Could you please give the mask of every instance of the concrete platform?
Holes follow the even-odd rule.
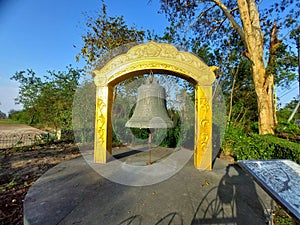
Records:
[[[113,182],[95,172],[84,158],[79,158],[64,162],[51,169],[40,178],[31,188],[26,196],[24,203],[24,225],[55,225],[59,224],[106,225],[161,225],[170,224],[174,225],[219,224],[228,224],[253,225],[266,224],[267,217],[265,213],[271,208],[271,198],[258,186],[238,167],[220,159],[216,159],[212,171],[199,171],[194,168],[192,157],[181,170],[169,178],[159,183],[145,186],[128,186]]]

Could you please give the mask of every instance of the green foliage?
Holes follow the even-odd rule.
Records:
[[[69,143],[74,143],[75,141],[74,131],[71,129],[65,129],[61,130],[61,141]]]
[[[17,72],[11,79],[16,80],[19,84],[19,93],[16,102],[24,106],[24,110],[10,114],[10,118],[32,125],[56,130],[59,129],[72,129],[72,107],[74,94],[78,84],[78,81],[83,70],[73,69],[70,65],[66,71],[61,71],[57,72],[53,71],[48,71],[43,80],[39,77],[31,70]]]
[[[178,147],[181,143],[182,145],[182,135],[181,131],[182,129],[182,125],[179,112],[173,110],[172,117],[174,125],[174,127],[172,128],[167,129],[167,131],[165,137],[162,141],[160,145],[164,147],[168,147],[173,148]]]
[[[284,138],[294,142],[300,143],[300,126],[297,124],[295,124],[296,119],[300,119],[300,115],[299,110],[295,114],[293,119],[289,122],[288,121],[288,120],[296,106],[299,100],[298,99],[294,99],[283,108],[277,111],[278,123],[278,125],[275,131],[278,137]]]
[[[129,43],[143,41],[145,32],[141,30],[137,30],[134,26],[129,28],[125,22],[123,16],[112,17],[107,15],[107,7],[102,1],[102,10],[98,13],[96,17],[88,16],[86,24],[87,30],[88,30],[86,34],[82,36],[83,41],[85,45],[81,48],[81,52],[77,55],[76,59],[79,60],[80,56],[84,58],[87,63],[91,65],[94,63],[109,51],[113,49]]]
[[[160,0],[161,6],[161,12],[165,13],[168,19],[171,23],[170,33],[176,36],[176,40],[181,39],[180,43],[202,58],[209,65],[215,65],[219,67],[216,76],[222,85],[227,103],[228,109],[228,119],[230,123],[236,126],[244,126],[250,132],[252,122],[260,120],[261,122],[267,118],[262,114],[263,110],[258,108],[259,105],[257,99],[263,96],[263,93],[272,92],[273,85],[280,86],[287,86],[296,79],[297,58],[295,52],[295,43],[294,38],[298,36],[300,31],[299,10],[299,3],[292,1],[281,0],[280,3],[266,4],[260,4],[256,1],[248,1],[244,3],[245,11],[249,7],[257,3],[257,7],[251,8],[253,17],[258,16],[260,27],[253,27],[252,30],[256,30],[261,38],[254,39],[250,42],[245,36],[248,32],[242,21],[245,14],[241,14],[243,9],[241,4],[236,1],[224,0],[219,1],[211,0],[196,1],[196,0],[185,1],[169,0]],[[258,78],[259,73],[253,73],[253,63],[257,57],[261,59],[262,66],[261,71],[266,71],[266,75],[263,74]],[[260,90],[263,85],[254,85],[253,80],[258,80],[262,83],[270,82],[270,85],[264,85],[265,90]],[[248,48],[251,44],[264,48],[253,52]],[[273,112],[272,104],[268,104],[268,111]],[[270,76],[273,79],[262,81],[262,77],[266,79]],[[266,131],[272,133],[273,126]],[[268,123],[262,122],[266,126],[273,123]],[[285,34],[290,33],[290,36]]]
[[[93,143],[94,139],[95,121],[96,91],[96,86],[92,80],[85,79],[78,87],[74,96],[72,116],[73,116],[72,120],[75,137],[77,142],[86,143]]]
[[[195,125],[192,123],[184,126],[182,126],[180,127],[181,137],[180,141],[181,141],[182,146],[189,149],[194,149],[195,133]],[[177,145],[178,147],[178,144]]]
[[[247,135],[240,129],[231,126],[227,128],[225,136],[225,140],[222,147],[224,153],[230,154],[234,156],[237,160],[260,159],[289,159],[294,161],[300,164],[300,146],[298,143],[294,143],[284,139],[282,139],[272,135],[261,135],[250,133],[252,134]]]
[[[131,131],[134,137],[138,139],[142,139],[143,140],[148,139],[150,131],[148,130],[150,129],[142,128],[130,128]]]
[[[16,122],[14,123],[30,124],[34,124],[34,120],[32,119],[30,115],[32,113],[28,110],[22,110],[18,111],[15,111],[9,114],[9,119],[11,120]]]
[[[16,179],[17,178],[12,178],[9,182],[2,184],[2,183],[1,181],[0,188],[0,193],[4,192],[8,189],[10,189],[16,186],[18,183]]]
[[[228,155],[234,155],[234,153],[238,150],[240,150],[244,140],[246,139],[246,135],[244,131],[243,130],[233,126],[228,126],[227,125],[226,130],[224,137],[224,140],[222,144],[222,148],[223,154]]]
[[[38,92],[39,94],[42,88],[42,81],[40,77],[37,77],[34,71],[30,69],[27,69],[27,71],[21,71],[14,73],[16,74],[11,77],[11,79],[16,81],[19,82],[19,94],[17,98],[14,100],[16,100],[16,104],[21,104],[23,105],[25,109],[30,109],[34,110],[35,104],[38,98]]]
[[[177,124],[177,126],[173,128],[163,129],[151,129],[141,128],[143,129],[137,128],[131,128],[125,127],[125,123],[129,120],[125,118],[115,118],[113,122],[113,142],[120,143],[144,144],[148,143],[149,134],[151,131],[152,135],[152,144],[157,144],[164,147],[175,147],[179,145],[181,140],[180,133],[180,125]]]
[[[276,113],[277,113],[278,121],[287,121],[296,107],[299,101],[299,99],[297,98],[295,98],[292,100],[282,108],[279,109]],[[293,118],[295,119],[299,119],[300,117],[300,110],[297,110]],[[295,120],[290,120],[293,121]]]
[[[208,64],[212,63],[218,66],[226,65],[231,61],[232,64],[238,63],[244,54],[246,47],[244,37],[245,27],[242,26],[241,20],[240,7],[236,1],[224,0],[221,1],[209,0],[198,1],[194,0],[187,1],[167,0],[160,0],[161,6],[161,12],[165,13],[169,21],[171,21],[171,27],[165,32],[177,38],[175,40],[181,40],[181,44],[186,44],[186,37],[192,37],[189,45],[195,53],[201,53],[198,46],[205,50],[206,46],[213,46],[214,50],[210,50],[209,54],[214,57],[217,61],[209,60]],[[295,79],[295,66],[297,66],[296,59],[291,43],[295,44],[294,39],[300,34],[299,7],[299,3],[296,1],[281,0],[270,4],[259,4],[256,2],[260,21],[261,29],[264,35],[265,59],[269,64],[266,71],[275,75],[275,83],[282,85],[289,83],[291,79]],[[278,40],[271,35],[275,22],[279,28],[275,33],[280,37],[284,36],[284,40]],[[270,48],[273,43],[277,43],[275,48],[275,44]],[[224,60],[224,64],[219,62]]]
[[[0,120],[6,119],[7,118],[6,114],[1,111],[0,112]],[[1,104],[1,103],[0,102],[0,104]]]
[[[139,138],[144,135],[140,134],[139,133],[139,129],[135,130],[131,128],[125,127],[125,125],[128,120],[127,118],[115,118],[113,121],[113,141],[119,143],[119,142],[124,143],[131,143],[135,137],[132,132],[133,132],[135,131],[135,135]],[[141,132],[143,132],[142,129]],[[145,139],[144,137],[143,139]]]
[[[6,187],[10,189],[11,188],[12,188],[18,184],[16,180],[15,179],[14,177],[7,185]]]
[[[216,90],[222,89],[222,93],[224,97],[224,101],[226,102],[227,118],[230,123],[236,126],[241,126],[246,127],[248,132],[253,121],[257,121],[258,119],[256,94],[252,80],[251,71],[251,65],[250,61],[242,57],[241,52],[245,49],[239,45],[239,41],[235,37],[231,37],[230,42],[225,45],[220,49],[213,49],[209,47],[209,45],[194,41],[192,47],[192,51],[204,60],[209,65],[216,65],[220,68],[216,72],[217,81],[214,85]],[[228,56],[224,57],[225,51]],[[230,49],[226,48],[230,45]]]
[[[4,120],[0,120],[0,124],[6,125],[7,123],[7,125],[12,124],[20,124],[20,122],[12,119],[2,119]]]
[[[275,207],[273,219],[273,224],[276,225],[293,225],[297,223],[294,223],[292,218],[286,213],[287,212],[283,210],[279,205],[275,205]]]
[[[267,74],[271,74],[275,75],[274,78],[274,83],[280,86],[284,87],[288,87],[291,82],[291,81],[295,80],[296,75],[295,70],[298,64],[298,58],[294,52],[290,50],[288,45],[281,42],[280,41],[273,53],[270,49],[270,59],[266,69]],[[275,60],[271,60],[271,57],[275,57]]]
[[[291,142],[287,140],[282,139],[274,136],[262,136],[261,141],[265,141],[267,143],[271,146],[274,146],[274,152],[272,157],[274,158],[281,159],[289,159],[294,161],[298,163],[300,163],[300,145],[297,143]]]
[[[278,120],[279,121],[287,121],[290,116],[292,112],[293,111],[285,108],[284,109],[280,109],[280,110],[276,112]]]
[[[299,125],[295,124],[291,122],[281,121],[279,121],[278,126],[276,129],[276,133],[279,134],[283,134],[281,133],[288,134],[289,137],[292,138],[300,135],[300,129]]]

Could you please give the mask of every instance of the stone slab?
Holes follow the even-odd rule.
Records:
[[[42,176],[30,189],[24,201],[24,225],[55,225],[59,224],[110,225],[136,225],[191,224],[234,224],[253,225],[266,224],[266,212],[270,210],[272,199],[238,166],[216,158],[212,171],[200,171],[194,168],[192,159],[178,172],[170,178],[159,183],[145,186],[129,186],[115,183],[101,176],[92,169],[82,156],[62,163],[51,169]]]

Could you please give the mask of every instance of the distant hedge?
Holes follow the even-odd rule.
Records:
[[[289,159],[296,162],[300,164],[300,144],[296,143],[271,135],[266,135],[252,134],[246,135],[239,131],[234,129],[229,129],[226,133],[225,138],[225,142],[223,145],[223,151],[229,152],[237,160],[262,159]]]
[[[292,142],[275,136],[267,135],[255,135],[254,134],[254,138],[258,138],[256,136],[262,140],[260,141],[264,141],[269,144],[270,148],[272,145],[274,148],[273,154],[273,158],[280,159],[289,159],[294,161],[300,164],[300,144],[298,143]]]

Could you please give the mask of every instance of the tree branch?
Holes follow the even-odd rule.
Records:
[[[222,1],[218,0],[212,0],[212,2],[213,2],[219,6],[220,8],[224,13],[229,20],[234,29],[235,29],[240,36],[243,42],[246,44],[245,40],[245,36],[244,32],[242,28],[237,22],[231,14],[230,10],[226,7]]]
[[[207,34],[210,35],[215,32],[219,30],[222,26],[222,24],[226,21],[227,17],[224,17],[226,18],[222,18],[224,19],[220,21],[216,21],[216,24],[220,23],[219,24],[219,26],[218,26],[210,32]]]
[[[199,14],[197,18],[193,23],[189,25],[190,28],[194,26],[200,19],[202,16],[203,16],[212,9],[216,6],[218,5],[216,4],[213,5]]]

